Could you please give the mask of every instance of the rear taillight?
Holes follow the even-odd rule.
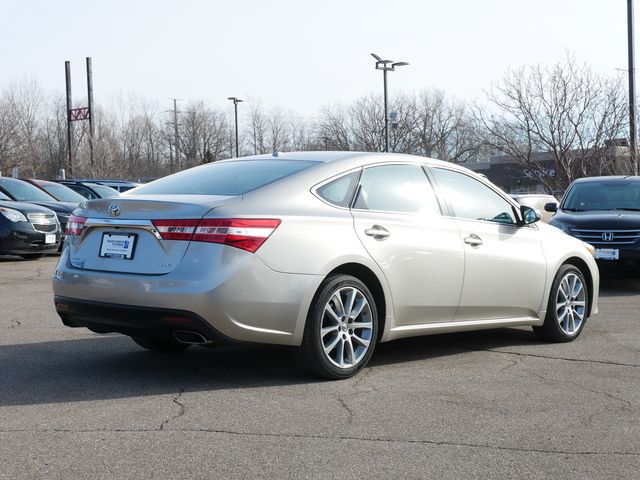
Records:
[[[193,240],[198,241],[224,244],[246,250],[250,252],[255,252],[267,239],[279,225],[281,221],[277,219],[204,219],[199,224],[194,235]]]
[[[155,220],[152,222],[162,238],[166,240],[191,240],[193,235],[200,220]]]
[[[190,240],[204,242],[225,244],[254,253],[260,247],[281,223],[280,219],[205,219],[200,221],[196,220],[153,220],[154,225],[163,239],[170,240]]]
[[[75,215],[71,215],[67,223],[65,233],[67,235],[74,235],[78,236],[82,234],[87,218]]]

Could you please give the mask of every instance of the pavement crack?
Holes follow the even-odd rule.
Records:
[[[479,349],[481,348],[475,350],[481,351],[526,357],[540,358],[547,359],[565,361],[571,362],[588,363],[608,365],[639,368],[640,364],[634,364],[610,361],[589,359],[580,359],[537,354],[525,353],[510,351],[487,349]]]
[[[348,415],[348,419],[347,423],[350,425],[353,421],[355,417],[355,413],[353,411],[347,404],[343,396],[339,395],[337,399],[340,404],[347,413]]]
[[[186,411],[186,408],[184,404],[180,402],[180,399],[186,390],[183,387],[178,393],[172,400],[173,403],[179,407],[178,413],[171,416],[161,423],[158,429],[163,431],[167,425],[172,421],[184,415]]]
[[[603,451],[587,450],[577,451],[554,449],[516,447],[478,443],[419,439],[397,439],[386,437],[337,436],[290,433],[251,432],[222,429],[194,428],[186,428],[166,430],[154,428],[147,429],[143,428],[135,429],[75,429],[54,428],[50,429],[0,429],[0,433],[154,433],[162,431],[190,433],[204,433],[253,437],[296,439],[325,440],[333,441],[337,440],[397,444],[438,446],[470,448],[526,453],[584,456],[619,456],[640,457],[640,452],[616,451]],[[179,394],[174,400],[178,400]]]

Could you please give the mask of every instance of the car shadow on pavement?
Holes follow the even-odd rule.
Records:
[[[640,294],[640,278],[627,277],[601,276],[600,285],[600,295],[604,297],[610,297],[631,296]]]
[[[174,393],[182,389],[189,391],[205,391],[314,383],[319,381],[306,376],[293,362],[290,349],[285,347],[256,345],[223,347],[210,349],[194,347],[176,354],[160,354],[142,350],[126,337],[115,335],[96,336],[82,339],[0,346],[0,406],[40,404],[112,399]],[[472,350],[540,343],[530,331],[511,328],[489,331],[460,333],[405,339],[378,345],[370,363],[373,368],[386,365],[458,354]]]

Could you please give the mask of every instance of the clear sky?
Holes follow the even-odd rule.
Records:
[[[391,60],[411,62],[389,75],[390,92],[412,92],[433,86],[461,99],[474,100],[510,67],[533,64],[551,64],[563,59],[568,51],[604,75],[622,75],[614,68],[627,68],[626,0],[209,0],[0,0],[0,87],[25,78],[34,78],[48,91],[64,92],[64,60],[71,60],[74,97],[86,96],[85,56],[93,57],[95,100],[101,104],[118,95],[135,94],[170,105],[169,97],[206,101],[223,108],[232,108],[226,96],[259,99],[267,106],[279,106],[312,117],[322,105],[332,102],[348,102],[364,94],[382,92],[382,73],[375,71],[371,51]],[[636,1],[636,23],[640,30],[640,4]]]

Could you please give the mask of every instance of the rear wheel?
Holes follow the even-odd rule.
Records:
[[[131,336],[133,341],[140,346],[148,350],[156,352],[162,352],[166,353],[182,351],[190,346],[189,344],[180,343],[172,337],[168,336],[156,337],[151,337]]]
[[[557,342],[569,342],[578,337],[584,327],[586,321],[589,298],[585,280],[579,269],[572,265],[563,265],[556,275],[550,293],[544,325],[533,328],[537,336],[545,340]]]
[[[346,275],[335,275],[327,278],[320,287],[308,314],[302,346],[298,351],[302,363],[306,370],[313,375],[328,379],[345,379],[354,375],[367,364],[373,352],[377,338],[378,322],[375,300],[366,285],[354,277]]]

